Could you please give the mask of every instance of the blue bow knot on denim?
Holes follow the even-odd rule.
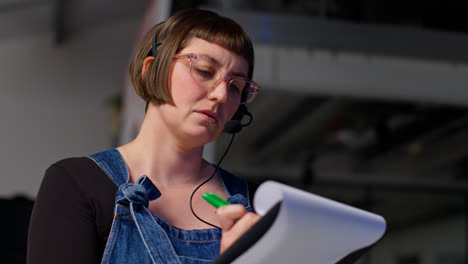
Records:
[[[139,178],[135,184],[131,183],[127,183],[120,186],[117,195],[118,196],[117,200],[122,203],[132,203],[135,205],[143,205],[148,208],[149,201],[154,200],[160,197],[161,195],[160,191],[155,187],[149,178],[145,174]]]
[[[147,191],[146,190],[143,186],[130,183],[128,183],[123,186],[121,186],[121,189],[123,193],[129,202],[139,205],[143,205],[147,208],[149,203]]]

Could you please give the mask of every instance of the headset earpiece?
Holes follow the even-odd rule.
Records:
[[[152,39],[152,45],[150,50],[147,55],[147,56],[151,56],[155,57],[157,52],[157,47],[163,44],[163,42],[161,41],[158,42],[157,39],[157,32]],[[156,26],[160,27],[165,21],[161,22]]]

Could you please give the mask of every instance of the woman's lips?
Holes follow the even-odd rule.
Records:
[[[201,110],[199,111],[195,111],[205,117],[208,120],[212,123],[215,124],[219,121],[218,120],[217,114],[211,111],[207,110]]]

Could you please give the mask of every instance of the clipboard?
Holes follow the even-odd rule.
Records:
[[[282,263],[345,264],[353,263],[369,250],[376,243],[382,238],[386,230],[386,222],[382,216],[369,212],[274,181],[268,181],[261,184],[254,195],[254,207],[257,213],[263,217],[258,222],[212,263],[217,264],[230,263],[239,264]]]

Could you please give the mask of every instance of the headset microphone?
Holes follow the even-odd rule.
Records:
[[[252,122],[253,117],[251,113],[249,112],[248,111],[246,106],[245,105],[241,105],[235,114],[233,118],[224,125],[224,127],[223,131],[230,134],[234,134],[240,132],[242,128],[247,126],[251,124]],[[244,124],[243,125],[241,121],[243,117],[244,116],[248,116],[249,118],[248,122]]]
[[[230,134],[234,134],[240,132],[242,128],[242,125],[240,120],[229,120],[224,126],[224,127],[223,131]]]

